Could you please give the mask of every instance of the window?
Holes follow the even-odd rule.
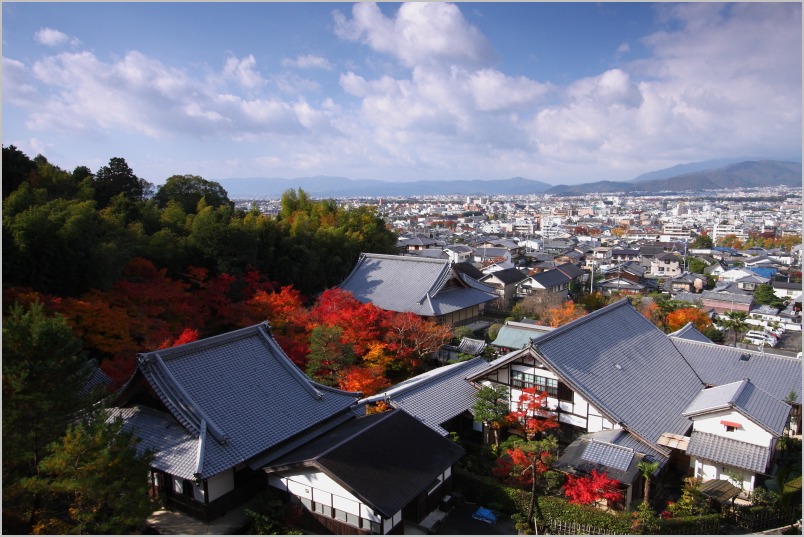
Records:
[[[558,379],[543,377],[515,370],[512,370],[511,385],[517,388],[527,388],[535,386],[539,392],[546,391],[550,397],[558,397]]]

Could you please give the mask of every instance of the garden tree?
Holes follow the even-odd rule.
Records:
[[[389,314],[372,304],[359,302],[350,292],[336,288],[325,290],[310,310],[309,321],[312,325],[322,324],[338,326],[342,331],[342,343],[352,346],[353,353],[357,356],[363,356],[368,352],[369,346],[374,342],[382,339],[385,328],[385,324]]]
[[[665,322],[666,329],[670,332],[674,332],[685,326],[688,322],[692,322],[697,330],[704,332],[712,326],[712,322],[707,313],[696,307],[689,307],[685,308],[680,308],[667,315]]]
[[[51,453],[40,462],[38,475],[24,482],[24,488],[43,498],[33,515],[32,532],[36,534],[115,534],[140,533],[144,530],[146,518],[156,509],[155,502],[149,497],[147,478],[153,454],[146,452],[138,455],[136,446],[137,440],[133,433],[124,429],[120,418],[108,422],[106,411],[98,409],[68,427],[63,437],[50,446]]]
[[[146,199],[151,193],[153,185],[135,175],[124,159],[120,157],[112,157],[107,166],[101,167],[94,176],[93,181],[95,196],[99,209],[107,206],[111,199],[120,194],[134,201]]]
[[[371,368],[354,365],[346,368],[338,379],[338,388],[346,391],[359,392],[366,396],[370,396],[375,394],[390,386],[390,382],[383,375],[383,369],[377,367]]]
[[[550,411],[547,406],[548,393],[544,391],[539,391],[537,385],[522,389],[514,409],[509,412],[508,419],[509,423],[516,423],[523,431],[527,440],[532,440],[546,431],[560,427],[555,413]]]
[[[742,332],[745,332],[748,328],[747,318],[748,314],[742,311],[729,311],[724,314],[724,317],[719,318],[718,323],[725,329],[731,330],[733,334],[733,343],[735,347]]]
[[[701,235],[697,236],[689,246],[690,248],[695,249],[708,249],[714,246],[712,238],[708,235],[703,233]]]
[[[226,190],[217,182],[207,180],[195,175],[173,175],[167,179],[165,183],[157,188],[154,198],[160,207],[165,207],[171,201],[178,203],[186,214],[194,214],[202,197],[206,205],[215,208],[222,205],[233,207],[233,203],[229,199]]]
[[[199,331],[191,328],[186,328],[179,337],[174,340],[168,339],[163,342],[159,348],[160,349],[164,349],[173,347],[193,342],[199,339]]]
[[[28,156],[13,145],[2,147],[2,195],[4,199],[21,185],[29,180],[30,176],[36,169],[36,164]]]
[[[708,514],[712,512],[708,499],[700,490],[702,479],[699,477],[688,477],[684,479],[684,483],[680,497],[677,502],[668,502],[666,509],[662,516],[673,517],[695,516]]]
[[[584,316],[587,312],[582,305],[576,304],[572,301],[568,300],[561,305],[548,308],[542,313],[541,320],[543,324],[552,327],[558,327]]]
[[[387,322],[387,330],[384,341],[389,344],[391,351],[400,358],[395,362],[396,370],[388,373],[390,379],[394,372],[409,376],[412,372],[420,367],[424,358],[435,352],[452,339],[451,328],[431,320],[427,320],[408,312],[398,312],[390,315]],[[397,380],[400,375],[396,375],[392,380]]]
[[[310,351],[307,357],[306,374],[315,381],[328,386],[336,387],[340,377],[345,370],[354,364],[356,358],[350,345],[342,343],[342,331],[341,327],[321,324],[314,327],[311,332],[310,343]]]
[[[705,269],[710,265],[705,261],[697,257],[687,257],[687,268],[689,272],[696,274],[703,274]]]
[[[585,505],[596,504],[603,500],[612,503],[618,503],[623,501],[623,492],[619,490],[620,484],[617,480],[609,478],[605,472],[600,473],[594,468],[590,474],[581,477],[569,475],[565,483],[564,488],[565,497],[572,503]]]
[[[586,311],[591,312],[595,311],[604,307],[610,303],[608,299],[599,291],[595,291],[592,293],[586,293],[580,298],[580,303]]]
[[[509,400],[509,390],[507,386],[495,384],[488,386],[483,386],[475,393],[475,402],[472,408],[473,415],[475,420],[482,423],[487,426],[487,433],[486,442],[491,442],[496,452],[500,442],[500,431],[508,422],[508,416],[510,411]]]
[[[312,207],[312,202],[306,192],[300,188],[297,190],[291,188],[285,191],[282,195],[280,201],[280,211],[279,215],[281,219],[290,219],[296,212],[309,213]]]
[[[47,446],[64,432],[71,415],[87,403],[80,394],[88,373],[85,359],[79,354],[81,343],[75,337],[65,319],[59,315],[47,315],[39,301],[27,306],[18,303],[10,307],[3,317],[2,336],[2,382],[3,404],[2,422],[3,468],[3,530],[16,533],[28,526],[32,512],[41,498],[21,487],[22,480],[37,475],[39,464],[47,454]]]
[[[769,284],[762,284],[757,286],[754,292],[754,303],[762,305],[766,304],[776,308],[780,308],[784,306],[784,300],[783,300],[775,294],[773,287]]]
[[[541,319],[543,313],[550,308],[562,307],[564,301],[561,297],[553,293],[541,292],[537,292],[525,297],[514,305],[511,312],[512,317],[516,320],[520,320],[526,317],[537,320]]]
[[[558,483],[561,475],[550,468],[559,442],[552,436],[548,436],[540,440],[522,441],[515,441],[496,462],[491,473],[512,487],[530,489],[530,499],[528,512],[526,520],[530,523],[533,519],[534,512],[537,506],[537,493],[540,489],[545,490]]]
[[[638,468],[645,482],[644,488],[643,503],[649,503],[650,489],[650,485],[653,477],[659,466],[659,461],[651,461],[644,459],[638,464]]]

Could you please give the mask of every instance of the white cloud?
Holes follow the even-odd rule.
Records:
[[[336,10],[333,14],[336,25],[335,32],[340,38],[352,41],[360,41],[368,45],[374,50],[392,55],[407,67],[430,64],[457,64],[486,65],[496,56],[487,40],[478,29],[467,22],[456,5],[437,2],[412,2],[401,4],[393,20],[384,16],[375,3],[358,3],[353,6],[351,20]]]
[[[301,69],[318,69],[331,70],[333,67],[327,59],[323,57],[312,55],[302,55],[292,59],[288,58],[282,59],[282,65],[285,67],[293,67]]]
[[[249,89],[254,89],[260,87],[265,83],[260,74],[254,69],[256,65],[256,60],[253,55],[249,55],[241,59],[231,56],[225,62],[223,73],[225,77],[235,81],[243,87]]]
[[[54,47],[66,44],[76,45],[80,42],[75,38],[71,38],[66,34],[60,31],[48,27],[38,30],[35,34],[36,41],[47,46]]]

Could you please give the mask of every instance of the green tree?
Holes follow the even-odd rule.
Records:
[[[13,145],[2,148],[2,195],[4,200],[11,192],[16,190],[21,184],[28,181],[30,176],[36,169],[36,164],[28,156]]]
[[[356,359],[352,345],[342,343],[343,330],[339,327],[321,324],[312,329],[310,340],[310,351],[308,355],[308,361],[305,372],[314,380],[328,386],[337,386],[340,374],[349,366],[355,363]]]
[[[95,191],[95,197],[99,208],[106,207],[115,196],[122,194],[133,201],[143,200],[150,195],[153,186],[143,179],[137,177],[123,158],[115,157],[110,160],[108,165],[100,168],[94,177],[93,184]]]
[[[26,533],[32,512],[39,503],[39,497],[21,488],[21,481],[38,473],[40,463],[47,454],[47,446],[64,432],[71,415],[83,407],[85,402],[80,392],[86,377],[85,361],[79,354],[81,346],[64,318],[58,315],[47,316],[41,303],[36,302],[28,308],[14,304],[3,318],[2,336],[2,377],[3,411],[2,415],[3,471],[3,532]]]
[[[495,451],[499,445],[500,439],[500,431],[508,420],[508,416],[510,412],[509,391],[507,386],[497,384],[490,386],[484,386],[479,389],[475,395],[475,402],[472,408],[475,420],[485,424],[488,428],[489,437],[487,439],[493,444]]]
[[[219,183],[207,180],[195,175],[173,175],[167,179],[165,183],[158,188],[154,197],[160,207],[166,207],[169,201],[178,202],[186,214],[196,213],[199,201],[204,198],[206,204],[214,208],[224,205],[233,207],[233,203],[229,200],[227,192]]]
[[[108,420],[108,416],[102,408],[70,425],[62,438],[51,445],[51,454],[39,463],[39,475],[24,482],[24,487],[43,498],[34,515],[33,532],[37,534],[129,534],[142,532],[147,518],[157,506],[149,496],[147,478],[153,455],[146,451],[139,453],[136,446],[138,439],[129,431],[123,429],[122,419]]]
[[[776,308],[780,308],[784,306],[784,301],[775,294],[773,287],[769,284],[762,284],[757,286],[754,292],[754,303],[761,305],[769,305]]]
[[[748,313],[741,311],[728,311],[717,322],[724,328],[732,331],[733,335],[733,342],[735,347],[740,338],[740,334],[748,329],[747,317]]]
[[[697,249],[710,249],[714,246],[712,238],[708,235],[698,235],[690,245],[690,248]]]
[[[705,269],[710,265],[702,259],[695,257],[687,257],[687,267],[689,272],[696,274],[703,274]]]

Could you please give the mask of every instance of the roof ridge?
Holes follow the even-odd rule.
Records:
[[[417,379],[414,377],[410,383],[403,386],[395,395],[403,394],[412,389],[421,387],[437,380],[440,380],[445,373],[437,373],[423,378]],[[451,364],[431,370],[432,371],[437,371],[452,367],[450,373],[468,368],[468,364],[473,364],[479,360],[486,361],[481,357],[475,357],[475,358],[454,364]],[[389,392],[393,392],[393,386],[383,392],[379,392],[362,400],[364,402],[371,402],[388,397]]]
[[[544,336],[539,339],[540,344],[552,339],[568,331],[574,327],[581,325],[596,319],[601,316],[609,312],[620,308],[626,305],[631,306],[630,300],[627,297],[587,314],[564,325],[556,328]]]
[[[668,333],[668,337],[672,338],[674,341],[679,341],[688,344],[703,346],[715,346],[719,348],[735,351],[739,351],[742,354],[749,353],[753,356],[760,357],[767,357],[775,359],[782,359],[797,363],[802,361],[794,356],[789,356],[768,351],[762,352],[750,349],[727,346],[712,342],[706,342],[682,338]]]

